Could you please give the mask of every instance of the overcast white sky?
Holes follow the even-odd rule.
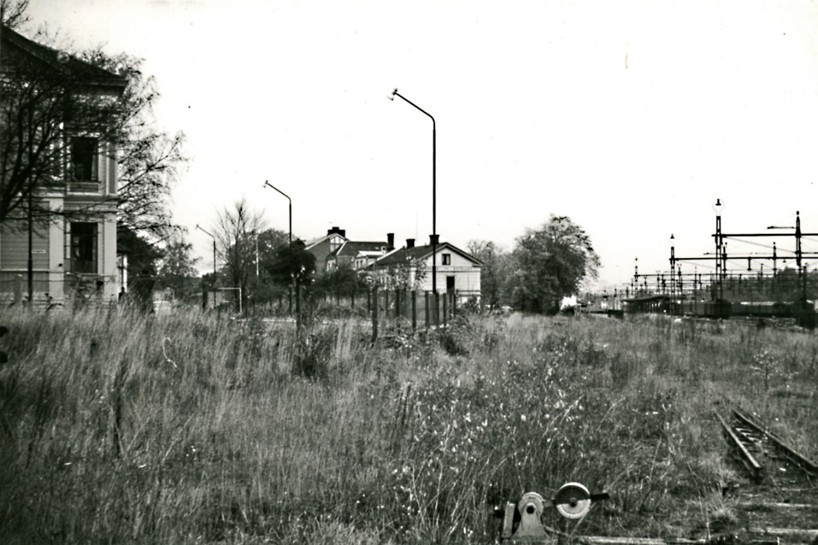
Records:
[[[805,1],[636,1],[324,0],[31,0],[32,29],[43,23],[70,36],[78,48],[103,44],[110,53],[127,52],[144,58],[146,71],[157,77],[162,95],[156,114],[159,125],[170,132],[185,131],[190,165],[174,191],[175,221],[186,227],[205,271],[212,266],[209,237],[193,230],[195,224],[214,225],[216,212],[244,196],[267,217],[270,226],[287,230],[287,200],[262,185],[266,179],[293,197],[293,232],[306,240],[321,235],[332,225],[342,226],[354,240],[380,240],[393,231],[399,243],[410,237],[426,241],[431,230],[431,121],[406,103],[386,100],[394,87],[437,119],[438,231],[443,239],[464,248],[470,239],[491,240],[509,249],[526,228],[538,227],[552,214],[567,215],[587,230],[602,261],[601,285],[629,281],[636,256],[642,273],[667,269],[671,232],[676,236],[677,254],[698,255],[711,250],[716,197],[726,202],[723,220],[725,231],[762,231],[769,224],[792,225],[800,209],[806,231],[818,231],[818,163],[818,3]]]

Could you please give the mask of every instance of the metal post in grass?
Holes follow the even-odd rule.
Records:
[[[378,295],[377,284],[372,289],[371,296],[370,300],[374,300],[374,305],[371,305],[372,329],[372,340],[373,344],[377,339],[378,335]]]
[[[416,304],[416,292],[412,291],[411,294],[411,310],[412,328],[413,334],[416,330],[417,325]]]
[[[425,326],[428,330],[430,326],[430,301],[429,292],[424,292],[424,302],[425,308],[424,306],[425,318]]]

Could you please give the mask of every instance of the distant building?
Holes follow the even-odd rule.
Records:
[[[439,242],[435,249],[436,261],[437,291],[456,295],[459,305],[473,298],[479,301],[481,294],[480,277],[482,262],[470,254],[447,242]],[[420,291],[432,291],[433,286],[432,271],[432,245],[415,246],[415,239],[407,239],[406,246],[391,252],[374,262],[369,268],[376,274],[386,275],[393,271],[403,271],[408,284]]]
[[[306,249],[316,257],[316,271],[320,273],[332,271],[340,267],[347,266],[355,270],[361,270],[372,264],[378,259],[394,249],[394,237],[393,233],[387,233],[387,241],[354,241],[347,239],[345,229],[335,226],[328,230],[327,235],[314,240],[307,243]]]
[[[329,255],[335,252],[348,240],[346,237],[346,231],[334,225],[325,236],[306,242],[305,250],[309,252],[315,256],[316,260],[315,264],[316,268],[316,272],[321,273],[327,271],[327,259]]]
[[[347,266],[355,270],[360,270],[364,269],[394,249],[394,233],[387,233],[387,241],[354,241],[348,240],[334,252],[327,257],[327,262],[326,271],[332,271],[339,267]]]
[[[117,159],[113,143],[80,123],[61,120],[52,115],[48,118],[50,125],[36,129],[58,131],[49,154],[62,159],[50,161],[47,184],[42,183],[33,193],[33,198],[47,214],[34,224],[32,240],[33,284],[35,299],[45,299],[46,293],[57,302],[71,296],[80,287],[82,297],[94,296],[100,299],[115,300],[119,291],[120,276],[117,265],[116,207],[117,203]],[[37,43],[4,26],[0,30],[0,82],[19,89],[19,82],[30,85],[21,74],[54,74],[52,79],[70,83],[60,86],[58,91],[70,97],[87,96],[99,101],[110,99],[109,104],[122,94],[127,85],[125,79],[56,50]],[[28,212],[21,207],[11,213],[0,227],[0,298],[19,298],[21,289],[25,294],[29,255]],[[9,123],[9,117],[0,117],[0,124]],[[0,92],[0,106],[8,94]]]

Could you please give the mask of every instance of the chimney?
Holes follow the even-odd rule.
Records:
[[[409,249],[414,248],[415,244],[415,239],[413,238],[408,238],[410,239],[406,239],[406,248]]]
[[[431,234],[430,237],[430,245],[439,245],[439,235],[437,234]]]
[[[343,237],[345,237],[345,230],[341,229],[337,226],[333,226],[332,228],[327,231],[327,235],[336,234],[336,233]]]
[[[387,233],[387,251],[391,251],[394,250],[394,233]]]

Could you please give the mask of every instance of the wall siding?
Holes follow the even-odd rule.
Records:
[[[25,222],[21,220],[8,220],[0,226],[0,270],[28,270],[28,235]],[[47,235],[47,228],[42,226],[35,226],[32,243],[33,252],[32,257],[34,270],[49,270],[49,243]]]

